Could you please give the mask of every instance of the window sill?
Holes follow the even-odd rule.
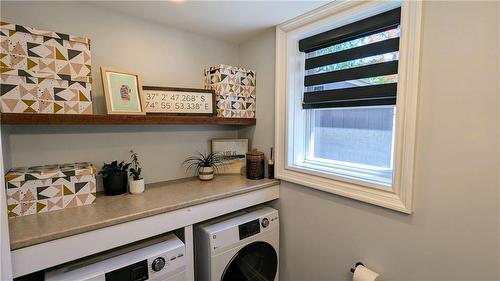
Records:
[[[296,170],[301,171],[306,173],[309,172],[315,175],[335,180],[352,182],[359,185],[382,189],[383,190],[392,190],[392,171],[389,169],[384,169],[376,167],[352,164],[353,165],[344,165],[340,162],[314,158],[315,159],[307,159],[302,163],[292,166]]]
[[[335,179],[333,175],[329,177],[321,176],[316,172],[311,170],[294,167],[288,167],[285,169],[278,169],[276,177],[282,180],[312,188],[326,192],[342,196],[383,207],[409,214],[413,213],[402,200],[398,194],[385,186],[372,184],[365,182],[360,183],[358,180],[345,179],[341,180]]]

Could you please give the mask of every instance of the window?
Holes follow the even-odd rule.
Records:
[[[421,2],[362,2],[352,1],[331,3],[308,14],[280,25],[277,29],[276,92],[276,132],[277,174],[279,178],[329,192],[334,193],[408,213],[412,211],[413,162],[415,133],[418,69],[420,17]]]
[[[299,50],[305,53],[303,109],[307,111],[306,116],[305,150],[304,159],[297,159],[295,165],[346,178],[369,182],[388,188],[392,185],[392,165],[397,79],[401,8],[394,9],[299,40]]]
[[[326,109],[310,109],[307,119],[307,124],[310,129],[305,135],[307,146],[305,157],[302,166],[306,168],[310,168],[345,177],[379,184],[385,188],[391,188],[393,163],[392,164],[395,114],[395,106],[379,107],[338,108]]]

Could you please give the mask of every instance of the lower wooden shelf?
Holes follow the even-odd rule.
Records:
[[[12,113],[0,113],[0,124],[25,125],[224,125],[247,126],[256,124],[256,118],[226,118],[207,116],[182,116],[160,115],[92,115],[66,114],[34,114]]]

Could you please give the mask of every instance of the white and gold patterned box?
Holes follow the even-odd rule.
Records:
[[[216,108],[218,117],[249,118],[255,118],[256,102],[256,75],[254,71],[248,70],[242,68],[220,64],[205,69],[204,73],[205,77],[205,88],[215,90],[216,96]]]
[[[92,114],[91,75],[91,63],[90,42],[88,38],[73,36],[55,32],[39,30],[29,27],[0,21],[0,53],[1,75],[0,79],[1,99],[1,111],[7,113],[46,113],[69,114]]]
[[[79,163],[16,168],[10,170],[5,176],[7,200],[8,217],[13,217],[22,216],[80,206],[91,204],[95,202],[96,198],[96,168],[89,163]]]

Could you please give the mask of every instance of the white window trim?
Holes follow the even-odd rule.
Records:
[[[278,178],[327,192],[347,197],[409,214],[413,213],[414,166],[419,75],[422,2],[418,1],[391,2],[367,1],[335,1],[280,25],[276,29],[276,96],[275,100],[276,174]],[[300,116],[294,109],[302,104],[304,58],[304,54],[298,51],[298,40],[397,7],[402,6],[401,20],[400,55],[398,77],[398,91],[395,136],[393,183],[391,190],[383,189],[376,186],[346,179],[291,167],[287,163],[293,163],[293,153],[286,147],[304,146],[303,140],[291,137],[295,130],[305,130],[305,116]]]

